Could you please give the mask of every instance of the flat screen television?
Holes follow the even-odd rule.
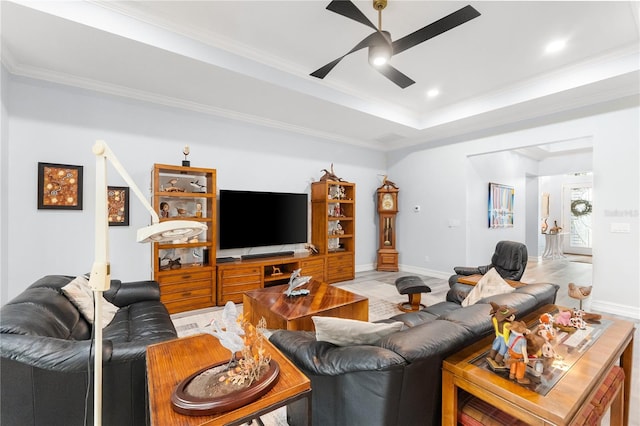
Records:
[[[220,190],[219,223],[219,229],[220,249],[226,249],[306,243],[308,235],[308,195],[303,193],[266,192],[232,190]]]

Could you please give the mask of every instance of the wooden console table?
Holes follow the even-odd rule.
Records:
[[[475,365],[473,361],[487,352],[493,340],[493,335],[470,346],[446,359],[443,364],[442,401],[442,425],[457,425],[458,401],[458,390],[462,389],[507,413],[531,425],[570,425],[582,407],[592,399],[595,392],[610,370],[618,361],[625,374],[621,418],[612,411],[612,424],[627,425],[629,416],[629,401],[632,371],[634,323],[628,321],[606,318],[612,323],[600,333],[597,339],[546,394],[542,395],[519,385],[514,381],[506,379],[488,370]],[[556,305],[547,305],[524,318],[525,322],[531,323],[542,314],[557,309]]]
[[[237,409],[209,416],[190,416],[177,413],[172,409],[171,402],[172,392],[180,382],[195,372],[221,361],[229,359],[229,351],[220,345],[219,340],[208,334],[200,334],[168,341],[149,346],[147,350],[147,379],[149,399],[149,408],[151,425],[164,426],[242,425],[266,413],[299,400],[306,400],[308,414],[307,425],[311,425],[311,393],[310,380],[270,343],[265,341],[267,350],[279,365],[280,371],[278,380],[275,386],[259,399]]]
[[[314,331],[314,325],[311,317],[315,315],[337,317],[364,321],[368,321],[368,298],[317,280],[313,280],[301,287],[310,291],[309,295],[288,297],[283,293],[288,286],[282,285],[249,291],[243,295],[243,306],[244,312],[250,322],[254,324],[263,316],[267,323],[267,328],[274,329],[301,330]]]

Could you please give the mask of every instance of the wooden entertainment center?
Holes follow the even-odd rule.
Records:
[[[217,222],[216,181],[216,169],[155,164],[152,173],[152,191],[153,207],[159,214],[161,221],[188,220],[204,223],[209,228],[203,234],[188,241],[177,240],[173,243],[163,244],[153,243],[152,253],[154,278],[160,285],[161,299],[171,314],[218,305],[222,307],[226,302],[243,303],[243,292],[287,283],[293,270],[300,269],[303,276],[311,276],[316,280],[329,283],[353,279],[355,275],[355,184],[339,180],[322,180],[311,185],[311,241],[317,249],[317,254],[300,253],[253,258],[235,259],[225,262],[216,260]]]

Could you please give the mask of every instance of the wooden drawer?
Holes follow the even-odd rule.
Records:
[[[300,261],[301,275],[306,276],[311,276],[315,279],[322,281],[324,281],[324,261],[323,257],[318,259]]]
[[[161,283],[160,286],[161,294],[164,295],[170,293],[180,293],[190,291],[203,289],[208,290],[210,293],[212,289],[212,284],[210,280],[206,280],[204,281],[190,281],[182,283],[168,284]]]
[[[185,270],[175,274],[167,275],[161,275],[158,279],[159,284],[170,284],[183,282],[187,281],[206,280],[211,281],[212,277],[212,271],[198,271],[194,270],[190,271]]]
[[[246,283],[237,285],[229,286],[224,286],[222,292],[222,296],[227,296],[235,294],[240,294],[241,296],[244,292],[254,290],[261,288],[259,283]]]
[[[346,254],[344,255],[328,256],[327,263],[327,282],[334,282],[352,279],[354,278],[354,269],[353,254]]]
[[[171,302],[181,300],[185,300],[189,298],[207,297],[210,302],[211,298],[211,288],[198,288],[194,289],[184,289],[178,292],[164,293],[161,296],[161,302]]]
[[[224,287],[231,285],[234,285],[244,283],[256,283],[259,285],[261,281],[261,274],[256,274],[254,275],[237,276],[227,277],[220,277],[220,284]]]
[[[221,269],[219,275],[221,279],[226,279],[236,277],[245,277],[255,275],[259,278],[261,275],[261,266],[251,266],[249,267],[240,267],[225,269]]]
[[[327,259],[327,265],[328,269],[340,267],[347,265],[353,266],[353,254],[342,254],[340,255],[329,255]]]
[[[211,296],[203,296],[197,297],[183,299],[175,301],[167,302],[162,300],[165,306],[170,314],[182,312],[209,307],[213,304]]]

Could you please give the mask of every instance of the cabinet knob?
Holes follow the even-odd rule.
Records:
[[[190,296],[191,294],[191,292],[186,292],[182,293],[182,296]]]

